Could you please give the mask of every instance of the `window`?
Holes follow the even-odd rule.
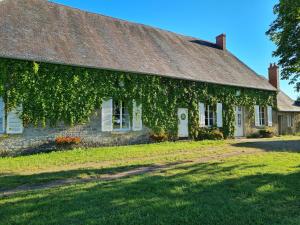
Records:
[[[238,127],[242,127],[242,107],[238,106],[240,107],[237,107],[237,123]]]
[[[260,126],[264,126],[265,124],[265,107],[259,107],[259,124]]]
[[[293,127],[293,116],[291,115],[287,115],[287,126],[290,127],[288,128]]]
[[[216,108],[215,106],[205,105],[205,126],[210,127],[217,125],[216,124]]]
[[[126,130],[130,129],[130,117],[128,109],[127,104],[121,101],[114,101],[113,106],[113,129],[116,130]]]

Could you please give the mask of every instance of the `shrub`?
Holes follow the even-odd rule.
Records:
[[[55,143],[60,146],[63,145],[76,145],[81,143],[81,138],[79,137],[58,137],[55,139]]]
[[[155,142],[160,142],[167,141],[168,139],[168,134],[166,132],[162,131],[163,132],[156,133],[152,133],[150,134],[150,138]]]
[[[265,128],[267,129],[262,129],[255,133],[253,133],[246,137],[249,138],[270,138],[274,137],[275,133],[273,128]]]
[[[224,136],[222,132],[218,129],[212,128],[199,128],[197,132],[197,135],[196,140],[220,140],[224,139]]]
[[[208,132],[206,128],[201,128],[197,130],[197,136],[194,138],[197,140],[203,140],[208,139]]]
[[[6,150],[0,150],[0,157],[5,157],[10,156],[10,151]]]
[[[213,130],[212,129],[209,135],[209,139],[212,140],[220,140],[224,139],[224,135],[223,134],[220,130],[216,129]]]
[[[300,136],[300,132],[296,132],[295,134],[294,132],[294,136]]]
[[[274,137],[275,134],[273,129],[269,128],[265,129],[259,130],[260,137],[265,138],[270,138]]]

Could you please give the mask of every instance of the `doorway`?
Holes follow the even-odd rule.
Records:
[[[244,120],[243,111],[243,107],[239,106],[236,107],[236,111],[235,128],[235,136],[238,137],[243,137],[244,135]]]
[[[0,98],[0,134],[3,134],[5,131],[5,111],[4,102],[2,98]]]
[[[189,133],[188,126],[188,109],[186,108],[178,108],[178,137],[181,138],[186,138],[190,135],[187,134]]]
[[[282,131],[283,126],[282,128],[283,116],[282,115],[278,115],[278,134],[281,135],[283,134],[283,129]]]

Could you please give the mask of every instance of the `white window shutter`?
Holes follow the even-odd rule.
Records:
[[[272,127],[272,107],[271,106],[267,106],[267,110],[268,120],[268,126]]]
[[[217,103],[217,127],[223,127],[223,110],[222,103]]]
[[[102,117],[101,115],[102,121],[101,120],[102,127],[102,131],[105,132],[109,132],[113,130],[113,122],[112,118],[113,114],[113,103],[112,99],[107,99],[109,100],[103,100],[102,105]]]
[[[138,131],[142,130],[142,104],[138,105],[137,104],[135,100],[133,100],[133,111],[132,126],[132,130],[134,131]]]
[[[291,115],[287,115],[287,127],[290,127],[288,128],[292,127],[292,119]]]
[[[5,132],[5,104],[2,97],[0,97],[0,134]]]
[[[204,103],[199,103],[199,113],[200,127],[205,127],[205,107]]]
[[[255,110],[255,126],[260,126],[259,117],[259,106],[257,105],[256,104],[254,108]]]
[[[7,118],[7,128],[6,130],[8,134],[22,134],[24,129],[23,124],[23,122],[21,118],[20,117],[23,111],[23,107],[21,106],[19,106],[17,107],[9,112],[8,111]]]

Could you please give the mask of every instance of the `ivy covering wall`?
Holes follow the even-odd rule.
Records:
[[[111,96],[114,100],[132,101],[134,99],[143,106],[143,124],[156,132],[166,132],[172,136],[177,134],[177,108],[184,107],[189,108],[189,116],[190,136],[195,137],[199,123],[198,102],[209,104],[223,103],[223,133],[228,137],[234,134],[235,115],[234,106],[239,105],[245,106],[253,114],[255,105],[268,105],[275,106],[276,92],[267,91],[205,83],[167,78],[158,76],[111,71],[107,70],[92,69],[27,61],[5,59],[1,58],[0,63],[0,95],[4,97],[8,110],[20,104],[23,104],[23,119],[25,124],[33,124],[37,126],[54,125],[61,121],[73,125],[86,122],[92,113],[101,108],[102,100]],[[236,92],[241,91],[238,97]]]

